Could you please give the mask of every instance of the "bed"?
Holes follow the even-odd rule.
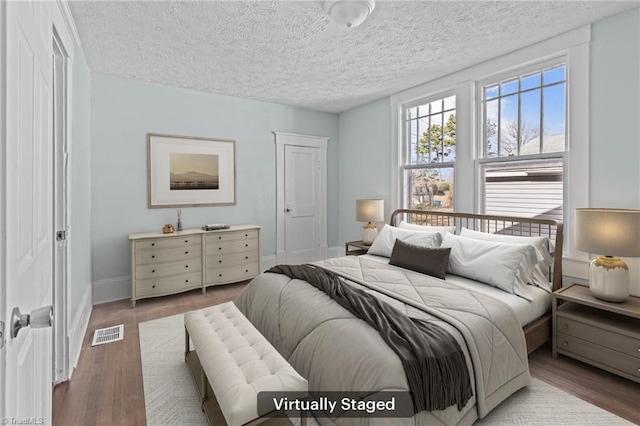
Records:
[[[317,262],[313,266],[338,276],[351,287],[359,289],[414,319],[446,331],[462,350],[473,396],[464,403],[441,409],[417,411],[410,417],[392,419],[359,417],[318,417],[319,424],[354,425],[358,424],[467,425],[484,416],[514,392],[530,382],[527,355],[550,338],[550,292],[561,286],[562,224],[552,220],[458,213],[396,210],[391,217],[389,232],[396,232],[404,224],[434,227],[454,227],[457,233],[477,231],[487,234],[548,238],[552,259],[547,264],[548,287],[546,291],[531,285],[526,294],[514,295],[468,278],[449,273],[442,279],[389,264],[389,258],[374,255],[348,256]],[[237,307],[308,382],[310,391],[410,391],[409,379],[398,356],[376,330],[308,282],[279,273],[267,272],[254,279],[235,300]],[[454,237],[443,231],[439,245],[451,240],[468,243],[466,237]],[[508,250],[535,251],[515,243]],[[499,243],[474,243],[494,247]],[[422,232],[420,239],[434,232]]]

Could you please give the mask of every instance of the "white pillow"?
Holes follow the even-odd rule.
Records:
[[[553,258],[550,252],[551,243],[549,238],[545,236],[533,237],[496,234],[475,231],[466,228],[462,228],[460,236],[479,240],[501,242],[511,244],[532,244],[536,249],[538,260],[530,276],[530,284],[537,286],[550,293],[551,293],[552,287],[548,277],[548,272],[553,262]]]
[[[412,224],[405,221],[401,221],[397,228],[419,231],[424,232],[437,232],[441,234],[444,239],[444,234],[448,232],[454,234],[456,233],[456,226],[429,226]]]
[[[536,248],[530,244],[507,244],[496,242],[473,239],[446,233],[441,248],[451,247],[448,272],[473,279],[493,286],[531,301],[526,289],[527,282],[531,273],[537,262]]]
[[[437,232],[430,233],[426,232],[418,232],[411,230],[401,229],[391,226],[385,224],[380,232],[372,244],[368,251],[369,254],[387,257],[391,257],[396,238],[404,242],[415,246],[431,248],[436,248],[440,246],[442,239],[441,234]]]

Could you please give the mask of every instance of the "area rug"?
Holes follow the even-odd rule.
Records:
[[[145,322],[139,324],[139,331],[142,361],[147,426],[188,425],[206,425],[207,421],[201,409],[198,395],[189,370],[184,360],[184,331],[183,314]],[[593,425],[632,425],[628,421],[539,380],[533,378],[531,384],[517,392],[495,409],[484,419],[475,423],[477,425],[529,425],[533,426],[566,425],[584,426]]]

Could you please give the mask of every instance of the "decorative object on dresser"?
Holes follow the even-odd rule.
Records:
[[[363,227],[363,235],[362,242],[366,244],[371,244],[377,236],[377,229],[374,222],[384,222],[384,201],[380,199],[360,199],[356,201],[356,220],[359,222],[367,222]]]
[[[128,235],[131,242],[131,264],[132,286],[131,305],[135,308],[136,300],[172,294],[199,288],[205,293],[207,286],[224,284],[242,281],[255,277],[260,271],[260,227],[253,225],[241,225],[213,231],[206,231],[199,229],[191,229],[171,234],[155,233],[142,233]]]
[[[553,357],[562,354],[595,366],[634,381],[640,383],[640,298],[632,296],[622,303],[614,303],[603,301],[595,297],[585,285],[573,284],[553,293],[552,305],[553,323]]]
[[[577,208],[575,218],[576,227],[575,238],[575,245],[578,250],[596,254],[605,254],[599,256],[592,261],[589,268],[589,288],[596,297],[610,302],[621,302],[627,299],[629,295],[629,273],[627,264],[617,256],[630,257],[640,257],[640,210],[589,208]]]
[[[231,140],[158,134],[148,133],[147,137],[148,199],[148,208],[155,208],[224,205],[236,205],[235,141]],[[178,225],[182,225],[180,211],[178,211]]]

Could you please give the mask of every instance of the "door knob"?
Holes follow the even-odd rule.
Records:
[[[53,319],[53,310],[52,306],[45,306],[34,310],[29,314],[22,314],[19,308],[15,307],[12,312],[11,327],[11,337],[13,338],[17,337],[19,330],[24,327],[40,328],[49,327],[52,325]]]
[[[288,207],[285,209],[285,212],[292,212],[292,208]]]

